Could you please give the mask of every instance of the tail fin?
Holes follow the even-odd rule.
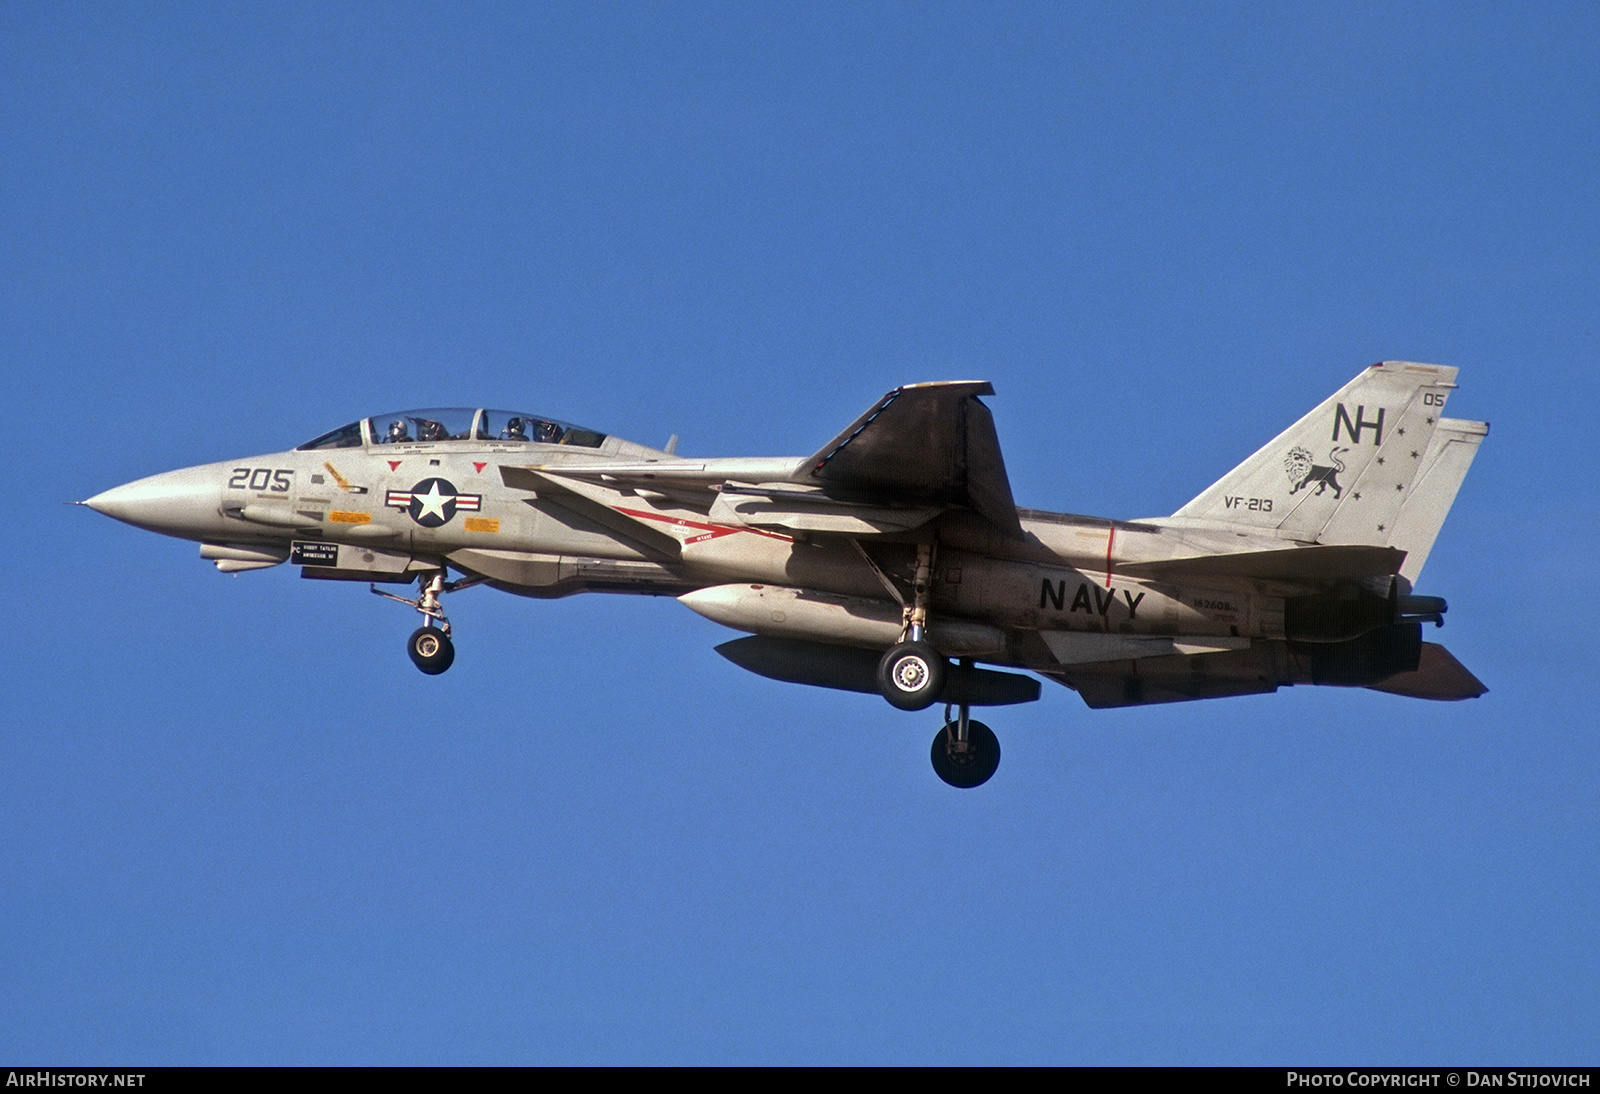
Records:
[[[1403,569],[1412,578],[1426,556],[1487,426],[1477,423],[1441,422],[1440,417],[1458,370],[1452,367],[1385,361],[1369,368],[1181,509],[1173,517],[1277,532],[1287,538],[1330,544],[1394,545],[1422,556]]]
[[[1422,459],[1422,468],[1407,492],[1408,496],[1391,528],[1387,544],[1406,550],[1406,559],[1399,573],[1414,584],[1448,513],[1489,426],[1487,422],[1441,419]],[[1343,534],[1344,530],[1331,525],[1324,537],[1324,542],[1355,542]],[[1337,532],[1342,538],[1328,538]]]

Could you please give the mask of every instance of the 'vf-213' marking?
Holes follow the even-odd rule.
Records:
[[[1039,606],[1042,609],[1052,604],[1055,610],[1077,611],[1104,616],[1108,615],[1119,590],[1080,583],[1069,608],[1066,604],[1066,580],[1053,582],[1045,577],[1041,583]],[[1136,596],[1126,589],[1121,590],[1131,620],[1135,617],[1138,606],[1146,594],[1141,591]],[[1094,601],[1091,606],[1091,593]]]

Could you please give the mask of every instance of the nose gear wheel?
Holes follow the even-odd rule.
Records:
[[[451,626],[442,609],[441,595],[480,583],[484,578],[470,577],[454,582],[446,582],[447,573],[443,568],[421,574],[418,579],[419,593],[415,599],[404,597],[370,586],[373,593],[412,607],[425,617],[425,625],[414,631],[408,640],[407,651],[410,658],[419,670],[428,675],[437,675],[446,671],[454,661],[455,653],[451,633]]]
[[[438,675],[447,670],[453,662],[455,655],[453,643],[445,631],[430,627],[422,627],[413,632],[408,641],[408,654],[417,668],[425,674]]]

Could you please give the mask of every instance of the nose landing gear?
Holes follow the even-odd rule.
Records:
[[[447,670],[453,662],[455,654],[453,644],[446,630],[425,626],[414,631],[408,641],[408,654],[417,668],[425,674],[438,675]]]
[[[426,617],[424,626],[413,632],[407,643],[407,654],[419,670],[427,675],[437,675],[446,671],[453,663],[455,656],[450,624],[442,609],[440,595],[479,583],[483,578],[471,577],[454,582],[446,582],[447,571],[440,569],[424,573],[418,577],[419,595],[414,599],[402,597],[370,585],[373,593],[412,607]]]

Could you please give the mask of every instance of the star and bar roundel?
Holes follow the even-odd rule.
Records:
[[[476,512],[481,509],[482,495],[458,493],[456,487],[446,479],[434,477],[421,480],[409,490],[389,490],[386,494],[385,506],[406,510],[417,524],[430,528],[440,527],[450,522],[458,511]]]

